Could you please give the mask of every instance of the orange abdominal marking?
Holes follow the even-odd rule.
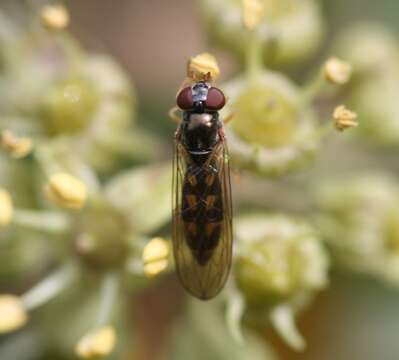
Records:
[[[207,175],[205,181],[207,186],[211,186],[213,184],[215,177],[214,175]]]
[[[189,232],[194,235],[197,235],[197,227],[196,223],[190,222],[191,223],[186,223],[186,228],[188,231]]]
[[[197,196],[195,195],[186,195],[186,199],[188,203],[190,208],[192,208],[196,207],[197,203]]]
[[[206,224],[206,233],[207,237],[210,237],[213,232],[216,228],[220,226],[220,222],[212,222],[214,223],[210,223]]]
[[[215,202],[217,198],[217,196],[213,195],[208,195],[206,199],[206,210],[207,210],[211,209],[214,205]]]
[[[189,175],[188,178],[188,182],[189,182],[191,186],[196,186],[197,184],[197,180],[195,175]]]

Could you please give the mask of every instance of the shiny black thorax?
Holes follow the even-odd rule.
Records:
[[[185,148],[194,164],[201,165],[207,160],[208,156],[212,151],[219,140],[219,135],[218,133],[221,126],[218,112],[214,111],[209,111],[198,107],[189,111],[184,111],[183,116],[183,121],[181,125],[182,141]]]

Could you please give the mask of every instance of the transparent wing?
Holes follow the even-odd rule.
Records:
[[[212,229],[212,223],[201,223],[204,214],[199,210],[197,214],[195,208],[189,210],[193,212],[193,221],[190,223],[183,217],[182,204],[188,179],[188,170],[190,166],[190,158],[180,142],[176,140],[174,159],[173,195],[173,245],[175,262],[177,274],[184,288],[193,295],[201,299],[209,299],[218,294],[225,284],[231,267],[232,247],[232,209],[230,175],[227,147],[224,141],[219,142],[200,171],[208,171],[210,164],[218,186],[210,187],[193,186],[191,190],[195,193],[196,204],[202,204],[202,210],[212,197],[212,189],[220,193],[218,199],[213,206],[216,213],[222,214],[221,221],[217,222],[217,239],[209,250],[204,250],[198,242],[204,241],[202,235]],[[195,225],[197,232],[193,242],[187,230]],[[202,255],[200,257],[194,248],[198,248]]]

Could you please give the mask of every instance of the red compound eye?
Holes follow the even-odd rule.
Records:
[[[187,110],[193,108],[193,104],[192,93],[191,87],[187,87],[183,89],[182,89],[178,95],[177,98],[177,104],[179,108],[183,110]]]
[[[222,91],[219,89],[215,87],[211,87],[208,91],[207,98],[205,104],[208,109],[213,110],[220,110],[225,104],[225,97]]]

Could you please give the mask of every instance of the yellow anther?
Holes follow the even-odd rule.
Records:
[[[352,66],[348,63],[339,59],[334,57],[329,59],[324,66],[324,76],[326,80],[334,84],[341,85],[346,84],[350,79],[352,72]]]
[[[78,356],[83,359],[95,359],[107,356],[111,353],[115,345],[116,341],[116,334],[114,328],[110,326],[105,326],[87,334],[80,340],[76,346],[75,351]]]
[[[27,314],[19,297],[12,295],[0,295],[0,334],[10,332],[18,329],[26,323],[28,318]]]
[[[17,158],[21,158],[27,156],[32,150],[33,143],[31,139],[26,137],[18,137],[12,132],[8,130],[4,130],[1,135],[1,144],[13,157]]]
[[[57,173],[51,177],[45,187],[45,192],[48,198],[57,205],[64,208],[73,208],[78,209],[82,208],[85,204],[87,199],[87,191],[86,187],[83,182],[70,175],[66,173]]]
[[[341,106],[336,107],[333,114],[334,122],[335,126],[337,130],[342,131],[348,128],[350,128],[358,126],[358,122],[356,121],[357,117],[356,113],[346,109],[344,105],[339,105]]]
[[[143,252],[142,257],[144,268],[144,274],[150,278],[156,276],[167,268],[168,264],[169,253],[170,251],[168,242],[162,238],[156,237],[151,240],[144,248]]]
[[[208,53],[203,53],[191,58],[188,62],[187,71],[187,75],[191,80],[196,82],[199,81],[213,81],[217,79],[220,74],[220,70],[215,57]]]
[[[68,26],[70,20],[70,16],[68,11],[66,7],[60,4],[56,4],[54,5],[45,5],[42,9],[40,14],[41,20],[43,25],[50,30],[59,30],[63,29]]]
[[[249,30],[253,30],[259,25],[262,20],[264,16],[265,10],[265,6],[264,1],[260,0],[242,0],[242,19],[244,27]]]
[[[8,191],[4,190],[5,189],[0,189],[0,227],[2,227],[8,225],[12,220],[13,215],[14,213],[14,209],[12,199]]]

